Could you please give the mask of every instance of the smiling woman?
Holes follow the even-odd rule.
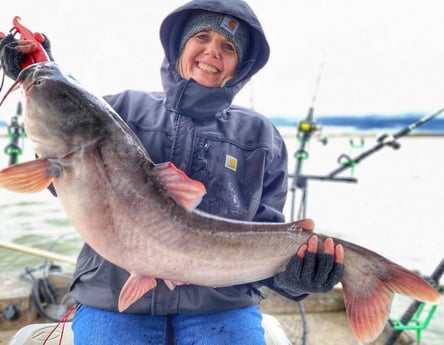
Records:
[[[284,220],[282,210],[287,189],[287,154],[283,138],[266,117],[246,107],[232,106],[233,97],[268,61],[269,49],[260,23],[245,2],[234,0],[218,1],[196,0],[168,15],[161,26],[161,41],[165,58],[161,68],[163,92],[134,91],[134,84],[124,85],[130,89],[106,97],[107,102],[117,111],[150,153],[155,163],[172,161],[189,175],[205,185],[207,191],[198,209],[223,217],[267,222]],[[117,312],[118,295],[128,277],[126,272],[86,245],[81,251],[71,293],[83,306],[75,323],[76,337],[86,343],[98,343],[88,337],[103,334],[103,343],[135,343],[124,337],[151,334],[155,342],[159,329],[174,328],[174,336],[209,338],[208,330],[232,327],[231,311],[259,333],[239,331],[239,326],[233,328],[234,339],[221,339],[231,333],[217,334],[208,343],[240,343],[236,337],[240,336],[244,343],[261,343],[261,330],[257,323],[260,318],[255,307],[261,297],[258,288],[263,282],[249,283],[217,289],[202,286],[199,280],[196,285],[178,286],[171,292],[172,282],[165,284],[160,280],[153,292],[148,292],[123,314],[124,323]],[[120,28],[125,33],[109,34],[110,27],[122,22],[109,18],[118,13],[117,20],[124,15],[115,8],[95,8],[91,3],[85,16],[77,9],[76,16],[69,17],[84,33],[62,31],[67,24],[54,26],[51,30],[39,25],[29,25],[32,29],[41,30],[51,37],[57,62],[64,66],[67,58],[76,69],[83,69],[83,75],[73,72],[77,80],[92,79],[100,81],[101,91],[110,79],[120,88],[122,80],[132,81],[134,75],[143,82],[137,88],[147,89],[149,79],[142,68],[151,64],[153,47],[143,39],[158,36],[156,28],[134,29],[135,15],[128,15],[132,22]],[[287,109],[293,109],[294,94],[301,100],[302,91],[294,86],[299,83],[305,87],[306,81],[298,74],[300,65],[312,59],[302,59],[301,41],[307,36],[307,26],[296,27],[299,18],[304,15],[304,8],[300,5],[299,12],[291,11],[285,26],[280,27],[281,49],[273,53],[285,67],[263,83],[262,105],[267,104],[275,114],[285,103]],[[76,204],[70,199],[69,205],[98,205],[115,193],[93,193],[112,174],[110,167],[118,170],[118,165],[113,163],[95,165],[94,173],[77,187],[70,184],[64,192],[58,189],[60,199],[67,195],[72,196],[84,187],[91,196]],[[293,262],[296,266],[307,260],[307,267],[324,271],[324,266],[312,262],[325,260],[332,271],[340,272],[341,262],[340,248],[329,241],[321,248],[316,241],[310,241],[309,245],[301,248],[313,254],[305,256],[294,248],[290,255],[298,254]],[[188,19],[196,8],[223,14],[225,19],[202,31],[183,30]],[[336,282],[326,270],[318,275],[308,271],[296,287],[304,290],[287,290],[298,300],[320,285],[312,277],[326,277],[322,289],[331,288]],[[339,39],[342,66],[352,71],[350,60],[364,74],[375,61],[363,60],[353,45]],[[191,52],[187,61],[191,69],[189,76],[178,74],[177,61],[181,52],[189,43],[204,47]],[[184,332],[196,313],[212,314],[206,323],[198,319],[199,331]],[[245,50],[238,36],[242,31],[241,19],[247,23],[252,44]],[[137,227],[122,226],[123,233],[140,247],[145,244],[137,235]],[[102,158],[122,153],[118,144],[110,150],[98,149]],[[48,9],[44,19],[60,20],[56,10]],[[151,230],[160,237],[165,236],[165,227],[158,224]],[[144,279],[132,276],[132,281],[153,283],[152,276],[157,277],[156,272]],[[140,331],[137,324],[152,322],[153,331]],[[330,13],[317,24],[333,23],[338,19]],[[141,219],[149,216],[144,212],[140,212],[130,219],[142,225]],[[129,202],[119,204],[119,210],[137,211]],[[338,92],[337,86],[327,89],[339,99],[348,92]],[[348,20],[346,33],[357,33],[355,24]],[[124,168],[147,171],[134,163],[123,164]],[[120,179],[114,180],[113,186],[134,186]],[[89,207],[84,214],[100,217],[104,212],[92,212]],[[357,78],[355,72],[353,82],[366,82],[367,74]],[[101,176],[105,177],[88,189],[86,184]],[[213,316],[222,317],[222,325],[213,325]],[[117,58],[107,61],[110,50],[114,51]],[[154,17],[141,16],[139,25]],[[108,237],[102,236],[99,241],[102,249]],[[183,235],[173,239],[182,246]],[[131,156],[126,155],[117,160],[120,164]],[[171,279],[178,283],[185,280],[177,276]],[[107,140],[118,140],[118,136],[108,135]],[[137,194],[147,196],[138,188],[133,188]],[[258,337],[258,342],[248,339],[244,336]],[[147,12],[156,13],[150,7],[146,1]],[[349,80],[349,85],[366,94]],[[106,171],[99,177],[99,171],[104,165]],[[337,200],[326,207],[331,211]],[[100,131],[96,129],[89,132],[97,136]],[[88,228],[101,223],[88,222]],[[311,32],[312,43],[319,44]],[[75,157],[64,153],[56,157]],[[115,221],[109,224],[121,224],[122,218]],[[338,69],[345,77],[349,71]],[[225,84],[222,77],[232,77]],[[102,146],[105,141],[91,141]],[[147,47],[146,51],[138,51],[140,46]],[[100,69],[104,70],[105,78],[101,78]],[[119,325],[124,325],[124,331],[119,332]],[[103,22],[110,22],[106,28],[102,27]],[[111,210],[116,203],[112,203],[106,210]],[[58,149],[62,145],[47,145]],[[89,111],[85,119],[92,119]],[[62,59],[61,51],[68,52]],[[87,20],[90,11],[93,20]],[[48,155],[44,158],[54,158],[52,153]],[[67,118],[74,121],[79,116]],[[86,57],[88,64],[81,63]],[[110,241],[119,244],[123,241]]]
[[[209,31],[199,32],[188,40],[184,47],[178,62],[178,68],[183,78],[188,79],[193,79],[200,84],[207,87],[215,87],[224,86],[226,82],[232,78],[238,63],[237,51],[233,43],[224,36],[216,32]]]
[[[211,12],[200,11],[190,16],[184,26],[182,39],[180,45],[181,52],[178,63],[178,68],[182,76],[186,79],[192,78],[200,84],[209,87],[216,87],[225,85],[226,82],[232,78],[237,68],[242,66],[243,60],[245,53],[248,48],[249,36],[248,30],[246,24],[233,17]]]

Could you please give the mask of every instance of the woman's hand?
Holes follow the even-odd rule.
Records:
[[[37,51],[38,45],[34,40],[16,40],[12,34],[9,34],[0,39],[0,59],[1,65],[6,75],[15,81],[22,69],[22,63],[28,54],[31,54]],[[38,33],[34,33],[34,38],[42,45],[51,61],[53,61],[49,39],[44,34]]]
[[[319,245],[319,240],[318,236],[314,235],[309,238],[307,243],[300,246],[295,256],[290,260],[285,271],[275,276],[273,284],[276,289],[282,290],[290,295],[295,297],[305,293],[311,293],[326,292],[330,290],[339,282],[342,277],[344,268],[344,250],[341,244],[335,245],[332,238],[328,238],[324,240],[322,248]]]

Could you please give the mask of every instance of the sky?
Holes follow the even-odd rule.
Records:
[[[431,113],[444,106],[444,61],[443,16],[444,2],[440,0],[374,0],[370,1],[352,0],[249,0],[248,2],[261,21],[271,48],[270,62],[244,87],[233,103],[249,107],[269,117],[286,117],[299,119],[305,116],[309,107],[314,105],[316,115],[401,114],[407,112]],[[45,33],[51,40],[54,58],[64,69],[72,74],[88,89],[98,95],[120,92],[126,89],[161,91],[160,70],[163,54],[159,39],[159,27],[164,17],[185,1],[177,0],[142,1],[136,0],[99,2],[91,0],[68,1],[64,0],[2,0],[0,15],[0,31],[9,32],[14,15],[20,16],[22,24],[32,30]],[[15,94],[0,110],[0,121],[6,111],[15,111]]]

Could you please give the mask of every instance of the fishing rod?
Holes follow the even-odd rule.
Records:
[[[427,115],[413,123],[400,130],[393,135],[389,135],[385,134],[381,136],[377,139],[377,144],[368,150],[360,154],[356,158],[352,159],[343,155],[341,157],[346,157],[345,161],[343,160],[342,166],[334,170],[329,174],[327,176],[332,178],[343,171],[350,168],[354,166],[372,154],[380,150],[385,146],[389,146],[395,149],[399,149],[400,145],[396,140],[403,136],[408,134],[415,129],[436,117],[444,112],[444,107],[434,113]]]
[[[314,108],[321,79],[324,65],[323,61],[320,66],[315,85],[315,89],[310,107],[306,118],[298,124],[298,132],[297,136],[300,140],[299,149],[296,151],[295,156],[296,160],[294,173],[289,175],[292,179],[292,183],[290,188],[291,194],[291,221],[304,218],[306,217],[307,201],[307,183],[309,179],[337,182],[357,182],[356,178],[348,177],[336,177],[328,176],[306,175],[301,174],[304,160],[308,159],[308,153],[306,147],[311,138],[313,133],[321,128],[314,120]],[[297,188],[301,189],[302,195],[299,210],[295,217],[295,206],[296,190]]]
[[[299,149],[296,151],[295,156],[296,160],[294,174],[288,176],[293,178],[290,189],[291,195],[291,221],[295,220],[294,212],[295,208],[296,189],[301,187],[302,191],[301,204],[298,214],[298,218],[302,218],[301,213],[305,214],[306,192],[306,184],[305,179],[301,178],[302,165],[304,160],[308,158],[308,154],[306,147],[314,131],[319,130],[320,127],[313,120],[314,108],[323,70],[323,62],[321,62],[315,84],[315,88],[312,99],[306,119],[298,124],[298,129],[297,136],[300,140]],[[302,301],[298,301],[298,305],[302,323],[302,337],[301,335],[302,345],[306,345],[307,335],[307,321],[305,313],[305,309]]]
[[[19,144],[20,140],[25,138],[25,133],[24,126],[19,123],[19,118],[22,113],[22,106],[20,101],[17,107],[16,115],[12,116],[10,123],[8,126],[8,134],[9,142],[6,146],[4,150],[5,154],[9,155],[9,165],[12,165],[18,163],[18,159],[19,155],[21,155],[23,151],[21,145]]]
[[[292,182],[290,189],[291,193],[291,219],[292,221],[301,217],[300,210],[296,219],[294,213],[295,209],[296,189],[298,188],[302,189],[302,194],[301,199],[303,203],[306,199],[306,183],[305,179],[301,175],[303,161],[308,158],[308,153],[306,149],[307,144],[310,139],[313,132],[318,129],[317,126],[313,120],[313,116],[314,108],[311,106],[309,109],[306,119],[299,124],[298,129],[298,136],[300,139],[300,144],[298,149],[295,154],[296,163],[294,172]]]
[[[290,187],[291,197],[291,220],[306,218],[307,198],[307,179],[318,179],[334,181],[350,181],[355,182],[355,180],[351,178],[333,178],[321,176],[305,175],[301,175],[303,163],[308,157],[308,152],[306,148],[314,132],[320,130],[320,126],[314,121],[314,108],[321,79],[324,65],[322,60],[315,83],[315,88],[310,106],[306,118],[298,124],[298,128],[297,137],[300,141],[299,147],[295,154],[295,167],[293,175],[289,174],[292,179],[292,182]],[[298,305],[301,317],[302,325],[302,345],[305,345],[307,341],[307,321],[305,313],[305,309],[302,301],[298,301]],[[297,188],[300,188],[302,192],[299,210],[297,216],[295,216],[295,208],[296,192]]]
[[[410,304],[410,305],[401,318],[400,321],[402,325],[407,325],[412,319],[416,313],[423,304],[423,302],[415,301]],[[435,269],[432,274],[429,281],[435,288],[439,288],[439,282],[444,273],[444,257],[440,263]],[[384,345],[391,345],[395,344],[398,338],[403,330],[393,330],[389,337],[387,339]]]
[[[76,266],[76,258],[46,250],[31,247],[19,244],[6,241],[0,240],[0,248],[6,249],[21,253],[54,261],[61,262],[72,265]]]
[[[302,121],[298,124],[298,131],[297,136],[300,140],[299,147],[295,154],[295,159],[296,159],[294,172],[292,182],[290,189],[291,193],[291,221],[295,221],[294,209],[295,211],[295,205],[296,189],[301,187],[302,191],[301,204],[306,200],[306,184],[304,179],[301,179],[301,174],[303,161],[308,158],[308,154],[306,147],[312,135],[312,133],[320,128],[314,121],[313,117],[315,104],[323,71],[324,63],[321,62],[315,83],[315,87],[311,102],[306,119]],[[301,218],[301,209],[296,217]]]

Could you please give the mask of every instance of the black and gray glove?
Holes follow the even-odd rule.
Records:
[[[345,265],[335,262],[334,254],[316,253],[306,251],[303,259],[296,254],[288,263],[285,271],[278,274],[273,278],[273,289],[285,295],[293,297],[305,297],[304,294],[326,292],[330,290],[339,282],[342,277]]]
[[[21,52],[15,48],[18,43],[16,38],[11,34],[7,34],[4,38],[0,39],[0,63],[2,68],[7,76],[15,81],[22,69],[21,65],[25,58],[25,54]],[[49,39],[44,35],[45,39],[43,43],[41,43],[51,61],[54,61],[51,51],[51,47]]]

